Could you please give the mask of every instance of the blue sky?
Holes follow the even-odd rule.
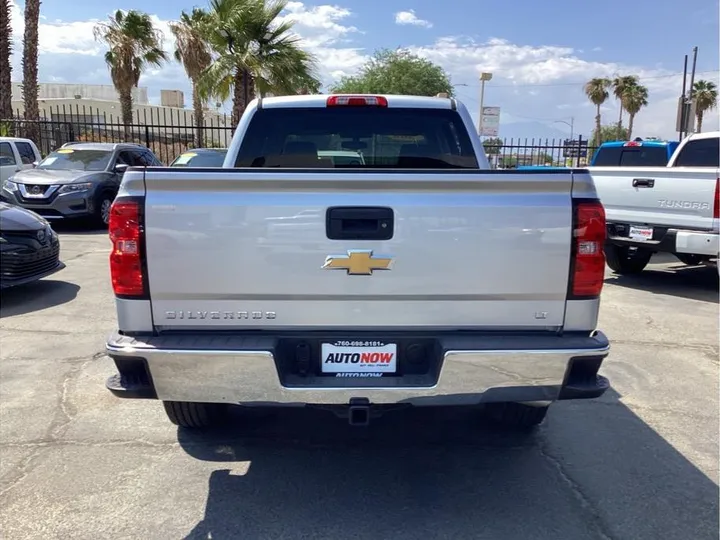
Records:
[[[377,0],[339,0],[335,2],[289,2],[286,16],[297,21],[296,30],[320,61],[323,80],[328,84],[343,74],[353,73],[377,47],[406,47],[442,65],[450,73],[458,95],[476,116],[479,109],[479,71],[493,71],[493,79],[486,87],[485,104],[502,107],[500,136],[550,137],[567,135],[571,119],[577,132],[589,135],[595,114],[582,93],[582,82],[592,77],[619,74],[638,74],[650,90],[650,106],[636,117],[636,135],[673,137],[676,101],[681,89],[683,54],[690,54],[693,46],[699,46],[698,69],[700,78],[718,80],[718,0],[692,0],[684,10],[668,0],[606,1],[600,4],[565,0],[534,2],[530,0],[506,0],[502,2],[455,0],[451,4],[427,0],[381,2]],[[45,0],[42,5],[40,81],[76,83],[110,83],[102,58],[102,50],[91,38],[94,21],[105,18],[112,8],[137,9],[151,13],[168,38],[167,22],[176,18],[180,10],[204,5],[204,1],[158,0],[151,2],[120,0],[112,5],[89,0],[60,1]],[[180,66],[170,65],[142,77],[140,85],[148,87],[151,99],[158,100],[160,88],[177,88],[185,91],[189,103],[189,86]],[[12,29],[16,39],[21,38],[23,1],[17,0]],[[617,120],[617,104],[611,99],[603,109],[604,121]],[[717,113],[710,113],[704,122],[705,129],[718,129]],[[15,59],[15,80],[21,75],[19,54]],[[172,40],[166,39],[166,48],[172,49]]]

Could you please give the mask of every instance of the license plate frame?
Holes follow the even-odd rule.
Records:
[[[642,226],[630,225],[628,231],[628,236],[631,240],[643,242],[647,242],[653,240],[654,231],[654,227]]]
[[[380,340],[364,339],[362,340],[336,340],[321,343],[320,352],[320,371],[322,375],[342,377],[338,374],[347,374],[352,377],[363,377],[394,376],[398,374],[397,343]]]

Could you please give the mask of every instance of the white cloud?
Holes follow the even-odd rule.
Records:
[[[479,72],[490,71],[495,75],[486,85],[485,104],[500,106],[503,110],[502,121],[533,118],[552,126],[554,121],[574,118],[576,131],[588,136],[593,126],[594,109],[582,92],[582,83],[592,77],[637,74],[650,91],[650,105],[635,118],[636,134],[674,137],[675,109],[681,86],[681,76],[654,66],[627,65],[621,62],[601,62],[590,59],[596,56],[564,45],[516,44],[498,37],[482,42],[461,36],[447,36],[426,44],[409,45],[410,50],[439,64],[449,73],[461,100],[465,102],[475,119],[479,110]],[[295,21],[294,30],[302,40],[303,46],[316,55],[322,80],[327,85],[345,75],[355,73],[373,51],[358,45],[364,30],[353,24],[353,12],[348,8],[332,4],[310,6],[298,1],[290,1],[282,18]],[[92,30],[97,20],[63,21],[40,20],[40,81],[88,84],[110,84],[110,77],[103,59],[104,47],[94,41]],[[171,61],[162,68],[145,73],[139,84],[148,87],[150,99],[157,103],[161,89],[181,89],[189,102],[190,86],[181,66]],[[12,2],[12,20],[14,47],[13,78],[20,81],[23,25],[22,14],[16,2]],[[167,21],[153,16],[154,23],[164,33],[166,50],[171,53],[174,45]],[[611,98],[603,108],[604,122],[617,121],[617,103]],[[718,114],[708,114],[704,121],[705,129],[718,129]],[[717,74],[700,74],[701,78],[717,79]],[[414,19],[419,21],[413,11],[407,11]],[[554,128],[563,129],[562,124],[554,124]]]
[[[411,10],[397,12],[395,15],[395,23],[399,25],[410,25],[428,28],[432,28],[433,24],[426,20],[421,19],[417,17],[414,10],[410,9]]]

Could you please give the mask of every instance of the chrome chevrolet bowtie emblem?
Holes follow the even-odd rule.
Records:
[[[326,259],[322,269],[329,269],[346,270],[348,275],[372,275],[374,270],[390,270],[392,265],[393,260],[391,256],[387,255],[378,255],[374,256],[372,250],[348,250],[346,255],[329,255]]]

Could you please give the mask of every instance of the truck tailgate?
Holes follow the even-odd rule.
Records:
[[[405,328],[415,326],[493,328],[539,328],[562,327],[567,293],[572,232],[572,172],[451,171],[373,172],[238,170],[146,170],[146,230],[148,277],[154,323],[159,329],[182,328],[322,327]],[[379,207],[392,232],[391,239],[350,239],[353,235],[367,238],[369,219],[344,210],[355,207]],[[327,219],[328,208],[344,208],[335,216],[345,220],[339,230]],[[336,233],[347,239],[329,239]]]
[[[718,169],[693,167],[622,168],[610,167],[589,167],[598,195],[605,209],[608,222],[632,223],[658,225],[684,229],[711,230],[713,226],[713,209],[716,183],[719,176]]]

